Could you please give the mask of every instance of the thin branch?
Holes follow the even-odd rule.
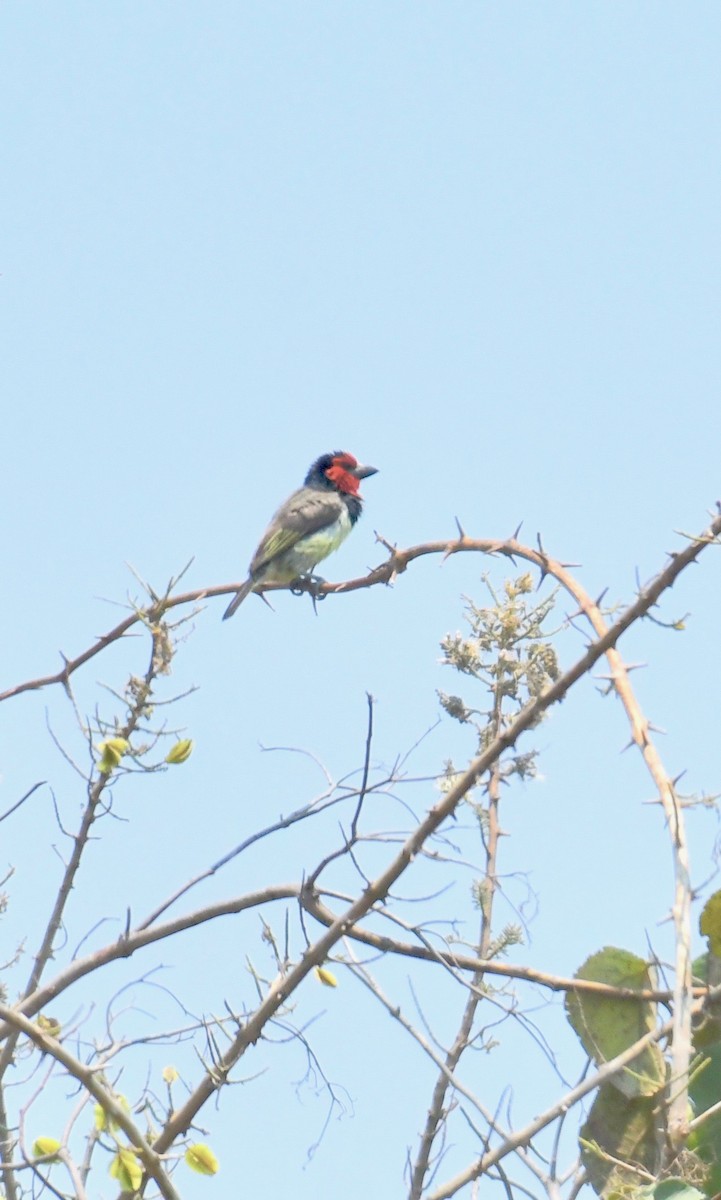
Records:
[[[351,844],[355,843],[357,835],[357,828],[367,790],[370,766],[370,757],[373,734],[373,711],[374,699],[370,693],[366,693],[368,710],[368,720],[366,741],[361,786],[359,791],[357,807],[351,823]]]
[[[36,790],[45,785],[47,781],[40,781],[35,784],[14,804],[10,808],[0,815],[0,823],[8,818],[18,809],[33,795]]]

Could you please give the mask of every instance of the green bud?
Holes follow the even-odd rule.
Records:
[[[315,967],[315,973],[316,977],[323,985],[334,988],[337,987],[337,980],[334,974],[325,968],[323,967]]]
[[[168,764],[180,764],[186,762],[192,752],[194,743],[191,739],[184,739],[177,742],[168,753],[164,761]]]
[[[192,1144],[186,1151],[184,1156],[186,1164],[193,1170],[199,1174],[211,1176],[217,1173],[219,1166],[217,1158],[209,1147],[205,1144]]]
[[[131,1148],[122,1149],[116,1154],[111,1162],[109,1170],[111,1176],[117,1180],[122,1190],[133,1193],[137,1192],[141,1186],[143,1175],[143,1169],[135,1153]]]
[[[124,738],[116,737],[107,739],[100,743],[97,748],[101,755],[98,765],[98,769],[101,774],[108,775],[118,766],[122,757],[130,750],[130,743]]]
[[[57,1139],[42,1136],[37,1138],[33,1145],[33,1154],[37,1157],[47,1157],[51,1156],[56,1157],[58,1152],[61,1148],[61,1144]]]

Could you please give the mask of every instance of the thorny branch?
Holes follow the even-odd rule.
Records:
[[[481,553],[528,561],[539,568],[543,576],[551,574],[566,586],[566,580],[570,578],[563,564],[554,561],[541,549],[537,550],[519,543],[515,537],[507,539],[471,539],[462,531],[457,539],[428,542],[403,550],[396,549],[382,539],[377,539],[391,552],[388,560],[362,577],[342,582],[307,585],[297,580],[296,591],[313,590],[317,596],[340,595],[382,584],[391,584],[416,559],[427,556],[440,555],[446,558],[458,553]],[[69,659],[63,655],[64,666],[60,671],[23,682],[0,692],[0,702],[23,693],[59,684],[67,688],[71,675],[111,644],[121,639],[137,624],[143,622],[151,625],[161,620],[167,612],[176,607],[234,594],[240,585],[236,583],[203,588],[158,599],[146,609],[137,609],[75,658]],[[647,587],[640,590],[636,602],[626,610],[624,623],[616,638],[640,617],[647,613],[687,566],[696,560],[707,545],[715,543],[721,534],[721,515],[717,515],[702,535],[692,538],[682,551],[672,553],[669,564]],[[265,590],[288,590],[280,585],[269,585]]]

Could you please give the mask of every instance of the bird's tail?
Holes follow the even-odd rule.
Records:
[[[244,585],[240,588],[231,601],[223,615],[223,621],[231,617],[253,589],[255,581],[250,577]]]

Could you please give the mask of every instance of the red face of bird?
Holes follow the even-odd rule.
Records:
[[[353,455],[346,452],[337,452],[332,455],[330,465],[324,468],[323,473],[341,492],[351,495],[358,495],[360,481],[376,473],[377,469],[371,466],[359,464]]]

